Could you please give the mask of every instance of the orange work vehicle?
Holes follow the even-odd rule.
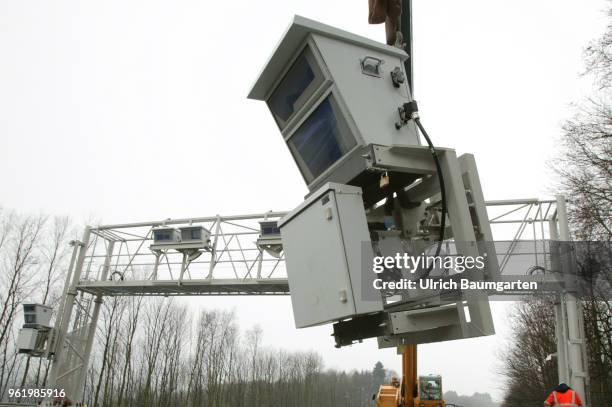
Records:
[[[396,378],[392,379],[390,384],[380,386],[379,392],[376,396],[376,407],[446,407],[443,398],[442,381],[441,376],[436,375],[422,376],[417,376],[417,349],[416,345],[404,345],[402,351],[402,377],[401,382]]]

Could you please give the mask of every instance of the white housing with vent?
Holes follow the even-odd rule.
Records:
[[[350,164],[350,157],[355,154],[362,154],[361,150],[365,145],[375,144],[388,146],[399,145],[420,145],[416,125],[412,121],[398,129],[395,125],[399,120],[398,108],[411,100],[411,94],[405,78],[404,62],[409,56],[402,50],[301,17],[296,16],[251,90],[248,98],[266,101],[269,108],[295,161],[311,191],[330,181],[341,183],[358,184],[352,181],[361,174],[363,169]]]

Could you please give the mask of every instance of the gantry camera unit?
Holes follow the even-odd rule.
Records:
[[[192,250],[200,250],[210,248],[210,239],[211,233],[205,227],[190,225],[177,228],[161,226],[153,229],[153,244],[150,246],[151,250],[175,250],[179,251]]]
[[[370,337],[378,337],[380,347],[438,341],[494,334],[487,294],[456,292],[452,295],[391,296],[375,291],[372,285],[375,275],[368,269],[374,256],[407,253],[414,255],[426,252],[443,235],[454,240],[457,253],[466,256],[487,256],[487,268],[472,278],[495,279],[498,272],[494,250],[483,243],[492,239],[474,159],[471,155],[457,157],[453,149],[422,146],[415,121],[416,107],[406,80],[404,62],[409,56],[403,51],[296,15],[250,91],[248,98],[265,101],[297,166],[310,191],[304,202],[278,223],[281,232],[296,326],[305,327],[333,322],[337,347]],[[441,232],[440,223],[447,215],[450,227]],[[432,160],[433,151],[438,161]]]
[[[18,334],[17,343],[18,352],[36,356],[42,355],[45,351],[45,347],[49,339],[49,335],[52,330],[50,323],[52,315],[52,308],[41,304],[31,303],[24,303],[23,307],[24,323]]]

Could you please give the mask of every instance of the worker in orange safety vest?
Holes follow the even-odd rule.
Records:
[[[558,385],[548,397],[544,403],[544,407],[582,407],[583,405],[581,400],[578,394],[565,383],[562,383]]]

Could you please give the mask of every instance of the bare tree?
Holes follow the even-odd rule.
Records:
[[[127,321],[123,331],[127,334],[123,336],[124,339],[123,360],[121,372],[116,405],[120,407],[124,405],[123,403],[126,390],[133,375],[133,350],[143,298],[144,297],[136,297],[129,300]]]
[[[587,69],[585,73],[594,74],[598,81],[600,89],[610,88],[612,85],[612,70],[610,69],[612,66],[612,24],[609,24],[607,30],[600,38],[589,45],[585,51],[585,57]],[[612,7],[609,7],[606,13],[612,21]]]
[[[157,396],[157,390],[154,385],[155,373],[159,365],[160,351],[163,344],[163,339],[168,329],[170,329],[169,322],[173,304],[172,300],[156,299],[146,308],[144,316],[145,321],[142,354],[143,352],[142,373],[143,377],[140,377],[139,399],[142,404],[147,405],[151,404]]]
[[[102,349],[102,362],[100,367],[93,397],[93,405],[106,405],[108,394],[108,388],[109,382],[113,376],[113,367],[115,366],[117,358],[117,343],[120,333],[120,329],[125,307],[125,300],[114,297],[102,305],[102,327],[103,337],[101,345]]]
[[[503,407],[540,407],[551,389],[555,387],[557,383],[557,368],[556,361],[547,361],[547,356],[556,352],[554,317],[554,302],[550,299],[541,298],[517,303],[514,309],[510,320],[513,332],[512,342],[502,354],[502,373],[507,379],[507,387]]]
[[[18,314],[19,308],[24,298],[30,294],[31,287],[30,283],[34,276],[32,270],[39,262],[37,251],[40,236],[47,218],[43,216],[33,217],[19,217],[13,214],[7,214],[2,221],[2,230],[0,239],[2,243],[0,255],[0,285],[2,289],[0,293],[0,396],[4,395],[11,381],[15,380],[16,366],[18,362],[14,345],[15,335],[14,323]]]
[[[574,234],[578,239],[611,241],[612,237],[612,75],[612,5],[606,12],[610,20],[606,31],[600,38],[589,45],[585,51],[586,74],[592,76],[598,89],[596,96],[579,104],[576,115],[564,124],[560,154],[553,167],[559,175],[560,190],[570,197],[570,215]]]
[[[70,231],[70,220],[66,217],[55,217],[45,230],[42,237],[39,251],[41,262],[37,273],[37,277],[42,278],[41,304],[56,306],[61,287],[57,286],[59,278],[62,274],[61,269],[65,264],[66,256],[68,252],[68,246],[67,242]],[[36,374],[34,381],[34,386],[39,384],[41,372],[44,370],[43,377],[46,378],[50,363],[42,358],[38,358]],[[22,388],[26,385],[31,359],[29,355],[26,360],[21,386]]]
[[[591,99],[581,107],[574,118],[566,122],[563,128],[562,149],[559,159],[553,166],[558,174],[561,185],[561,191],[570,198],[570,219],[575,237],[580,240],[603,240],[610,241],[612,237],[612,107],[607,99],[601,98],[597,100]]]

